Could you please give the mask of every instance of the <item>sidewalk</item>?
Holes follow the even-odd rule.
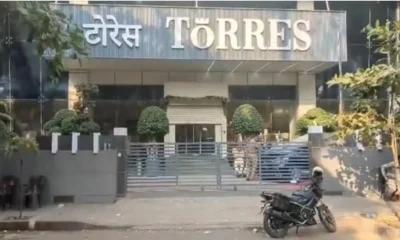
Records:
[[[259,196],[212,196],[208,197],[183,197],[149,198],[138,199],[132,198],[124,198],[111,205],[63,205],[48,207],[25,215],[35,215],[31,220],[31,225],[40,224],[42,229],[46,225],[65,222],[76,225],[84,223],[93,225],[99,228],[131,228],[141,230],[158,229],[194,229],[260,227],[262,223],[262,216],[258,215],[261,205]],[[331,208],[337,219],[347,216],[352,216],[370,212],[390,214],[393,212],[385,202],[355,197],[333,196],[325,196],[324,201]]]

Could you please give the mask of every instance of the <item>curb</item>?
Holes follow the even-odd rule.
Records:
[[[185,231],[192,230],[190,231],[213,230],[226,230],[233,229],[231,230],[246,229],[261,229],[262,225],[261,221],[258,223],[219,223],[211,224],[184,224],[178,225],[176,224],[150,225],[130,226],[132,225],[122,226],[100,225],[74,221],[38,221],[33,223],[26,220],[22,220],[20,221],[17,220],[13,221],[0,221],[0,231],[8,231],[12,232],[17,231],[73,231],[96,230],[119,230],[142,231]]]
[[[254,222],[231,222],[203,224],[167,224],[137,225],[138,226],[130,225],[103,225],[74,221],[60,221],[22,220],[0,221],[0,231],[72,231],[95,230],[119,230],[142,231],[187,231],[216,230],[239,230],[248,229],[246,230],[262,229],[262,220],[260,217],[260,221]],[[339,219],[346,216],[336,218]]]
[[[12,220],[8,221],[0,221],[0,231],[71,231],[94,230],[123,230],[132,229],[134,226],[114,226],[100,225],[82,222],[76,221],[50,221],[18,220]]]

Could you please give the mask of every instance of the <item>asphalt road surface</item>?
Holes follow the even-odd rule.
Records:
[[[232,230],[186,231],[93,231],[71,232],[32,232],[10,233],[3,234],[0,239],[9,240],[123,240],[127,239],[142,240],[153,240],[157,239],[168,240],[223,240],[227,239],[232,240],[261,240],[270,239],[262,230],[240,229],[230,229]],[[321,226],[316,227],[300,229],[298,235],[293,231],[284,239],[327,240],[377,240],[396,240],[400,239],[400,235],[389,234],[383,229],[375,228],[370,231],[359,231],[352,229],[343,229],[337,233],[331,234],[326,232]]]

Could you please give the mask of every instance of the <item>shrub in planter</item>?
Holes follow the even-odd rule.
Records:
[[[261,116],[256,109],[252,106],[248,104],[244,104],[240,106],[235,110],[235,111],[232,118],[232,125],[233,129],[236,134],[240,134],[244,137],[250,137],[256,135],[257,135],[263,131],[263,120]]]
[[[61,110],[60,110],[54,115],[53,120],[55,121],[55,125],[60,126],[61,122],[65,119],[69,117],[75,117],[77,115],[76,112],[72,111],[68,109],[63,109]]]
[[[337,126],[337,124],[336,115],[330,113],[320,108],[315,108],[310,110],[300,118],[296,121],[296,130],[297,134],[306,134],[308,131],[308,127],[314,125],[323,126],[324,132],[332,132],[336,130]]]
[[[52,129],[59,126],[57,126],[57,121],[53,119],[47,122],[43,125],[43,129],[46,131],[50,131]]]
[[[100,132],[100,126],[92,120],[89,115],[85,113],[79,114],[73,111],[66,109],[62,110],[58,111],[52,119],[44,124],[44,130],[48,133],[59,132],[64,135],[69,135],[73,132],[78,132],[82,134],[82,135],[86,135],[90,134],[94,132]]]
[[[78,129],[78,132],[82,133],[80,134],[88,135],[95,132],[99,132],[100,130],[100,126],[96,123],[93,121],[87,121],[89,122],[85,122],[81,123],[81,124]]]
[[[72,116],[70,117],[68,117],[62,120],[61,125],[61,133],[64,135],[68,135],[72,133],[72,132],[76,132],[78,128],[78,125],[76,123],[76,117]]]
[[[49,132],[47,133],[51,133],[49,134],[54,133],[61,133],[62,132],[60,127],[56,126],[54,127],[53,127],[47,131]]]
[[[143,136],[147,137],[149,141],[154,142],[157,136],[164,136],[168,133],[169,129],[169,122],[165,111],[157,106],[151,106],[146,108],[142,111],[138,121],[138,133]]]
[[[75,123],[79,125],[86,122],[92,121],[89,115],[90,114],[84,113],[82,114],[80,114],[75,117]]]

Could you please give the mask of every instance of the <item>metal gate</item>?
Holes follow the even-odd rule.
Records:
[[[266,186],[280,188],[286,184],[299,183],[307,178],[310,164],[310,151],[307,143],[291,142],[279,143],[275,142],[258,144],[242,143],[206,143],[155,143],[150,144],[136,143],[130,143],[128,148],[127,171],[127,191],[170,190],[209,190],[224,189],[245,190],[265,188]],[[256,176],[248,181],[245,176],[252,169],[250,162],[254,163]]]

